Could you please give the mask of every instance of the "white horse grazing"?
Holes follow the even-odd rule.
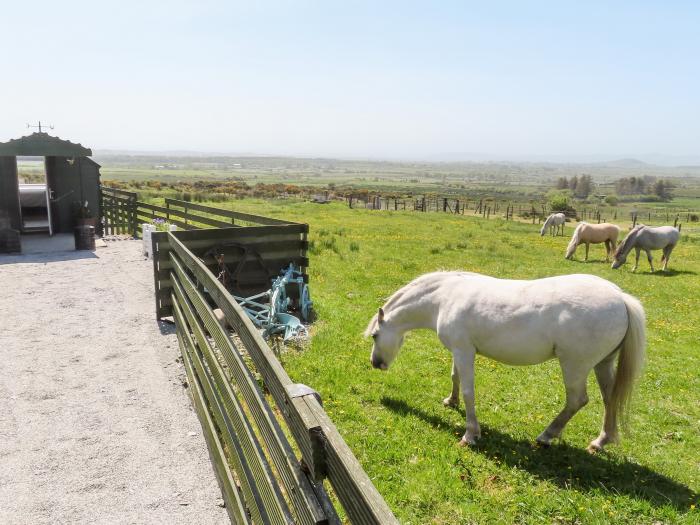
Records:
[[[593,224],[589,224],[585,222],[581,222],[577,226],[573,233],[572,238],[567,248],[565,256],[566,259],[572,259],[578,245],[585,244],[586,248],[585,260],[587,261],[589,250],[589,244],[605,243],[606,251],[606,261],[612,256],[617,244],[617,240],[621,229],[617,225],[609,223]]]
[[[452,394],[443,401],[446,406],[458,406],[460,388],[466,407],[466,431],[459,444],[474,444],[481,433],[475,412],[474,363],[476,353],[510,365],[535,365],[555,357],[559,359],[566,390],[566,406],[537,438],[539,444],[548,445],[559,436],[570,418],[588,402],[586,383],[590,371],[594,368],[605,406],[604,422],[600,435],[589,444],[589,452],[601,450],[606,444],[617,440],[617,423],[627,409],[635,380],[640,373],[645,358],[645,316],[642,304],[610,282],[592,275],[569,275],[528,281],[500,279],[468,272],[439,272],[423,275],[395,292],[369,323],[365,333],[374,339],[371,361],[372,367],[387,370],[398,354],[406,332],[419,328],[433,329],[453,356]]]
[[[559,235],[560,232],[563,237],[564,233],[564,226],[566,221],[566,217],[564,213],[553,213],[548,216],[540,231],[541,236],[544,236],[548,227],[551,235]]]
[[[635,264],[632,271],[636,271],[639,263],[640,251],[645,250],[651,270],[654,273],[651,250],[663,249],[663,254],[661,260],[663,264],[663,271],[666,271],[669,259],[672,252],[679,240],[681,231],[671,226],[651,227],[643,225],[636,225],[623,240],[618,247],[615,253],[612,265],[612,269],[616,269],[626,262],[627,256],[633,247],[636,251]]]

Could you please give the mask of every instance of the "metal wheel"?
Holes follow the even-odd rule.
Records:
[[[313,303],[310,298],[309,287],[304,283],[301,290],[300,305],[300,309],[302,317],[305,321],[309,321],[311,318],[313,307]]]

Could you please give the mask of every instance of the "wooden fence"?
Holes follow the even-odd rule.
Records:
[[[102,232],[105,235],[135,235],[138,227],[136,211],[137,209],[137,194],[135,193],[112,188],[101,187],[101,208],[103,217]]]
[[[204,244],[221,241],[226,235],[249,230],[277,235],[270,228],[289,228],[295,225],[273,226],[187,232],[161,232],[154,234],[154,244],[158,244],[158,269],[167,272],[168,286],[160,289],[169,293],[168,309],[173,315],[191,394],[201,422],[229,515],[233,523],[280,524],[335,524],[341,522],[343,512],[352,524],[397,524],[395,518],[323,409],[318,394],[304,385],[294,384],[248,317],[203,261],[189,247],[203,248],[199,235],[207,235]],[[324,479],[329,482],[342,508],[339,517],[326,490]],[[220,308],[235,337],[218,322],[212,307]],[[223,238],[212,239],[212,232],[219,232]],[[256,379],[256,374],[261,378],[262,387]]]
[[[120,234],[131,235],[135,237],[140,236],[139,225],[144,222],[149,223],[157,219],[176,225],[179,229],[192,230],[204,228],[227,228],[252,225],[273,225],[296,224],[288,221],[217,208],[189,202],[166,198],[164,205],[157,205],[139,201],[137,193],[105,187],[101,189],[104,230],[105,235]]]
[[[480,215],[486,219],[498,217],[513,221],[516,216],[521,220],[532,221],[533,224],[542,222],[553,211],[546,203],[516,202],[489,197],[473,198],[450,196],[446,197],[426,196],[415,197],[408,199],[375,195],[347,195],[346,200],[350,208],[363,208],[377,210],[432,212],[440,212],[465,215],[469,214]],[[583,203],[578,205],[577,209],[571,209],[564,212],[571,220],[599,223],[608,221],[629,220],[635,224],[638,220],[650,225],[664,225],[677,224],[683,221],[700,223],[700,211],[687,208],[673,207],[659,207],[645,208],[642,204],[631,207],[601,206]]]
[[[216,276],[221,258],[233,271],[234,285],[245,295],[269,289],[271,277],[292,262],[299,267],[307,280],[308,225],[267,218],[167,198],[163,206],[139,202],[135,193],[103,188],[102,196],[110,205],[103,221],[108,232],[138,234],[138,223],[158,218],[181,227],[181,231],[152,233],[157,318],[173,317],[192,400],[199,418],[230,519],[235,524],[339,524],[343,522],[378,525],[399,523],[321,406],[320,396],[307,386],[293,383],[251,320]],[[218,320],[212,308],[220,308],[233,335]],[[331,487],[335,498],[328,495]]]

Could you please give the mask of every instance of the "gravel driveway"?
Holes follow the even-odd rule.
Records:
[[[183,384],[184,370],[177,360],[179,352],[172,327],[155,323],[151,262],[143,259],[138,241],[114,241],[94,252],[66,252],[54,254],[0,257],[0,524],[51,523],[134,523],[203,524],[228,522],[200,426]]]

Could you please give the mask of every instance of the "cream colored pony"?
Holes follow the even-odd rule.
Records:
[[[572,416],[588,402],[586,387],[588,375],[593,368],[601,390],[605,408],[603,426],[600,435],[588,445],[590,451],[602,450],[606,443],[617,440],[617,422],[627,407],[635,380],[640,373],[645,357],[645,315],[641,304],[614,284],[593,275],[568,275],[528,281],[500,279],[468,272],[438,272],[423,275],[394,293],[369,323],[365,333],[374,339],[371,360],[372,367],[387,370],[398,354],[406,332],[419,328],[433,329],[453,356],[452,393],[443,403],[448,406],[458,406],[460,390],[466,406],[466,431],[460,443],[464,445],[475,443],[480,436],[480,428],[475,414],[474,364],[476,353],[510,365],[535,365],[556,357],[560,363],[566,390],[565,408],[536,439],[545,446],[559,436]]]
[[[613,255],[621,229],[619,226],[610,223],[592,224],[581,222],[576,227],[566,251],[565,258],[572,259],[578,245],[585,243],[586,247],[585,260],[588,261],[589,248],[589,244],[605,243],[606,251],[606,263],[612,255]]]

